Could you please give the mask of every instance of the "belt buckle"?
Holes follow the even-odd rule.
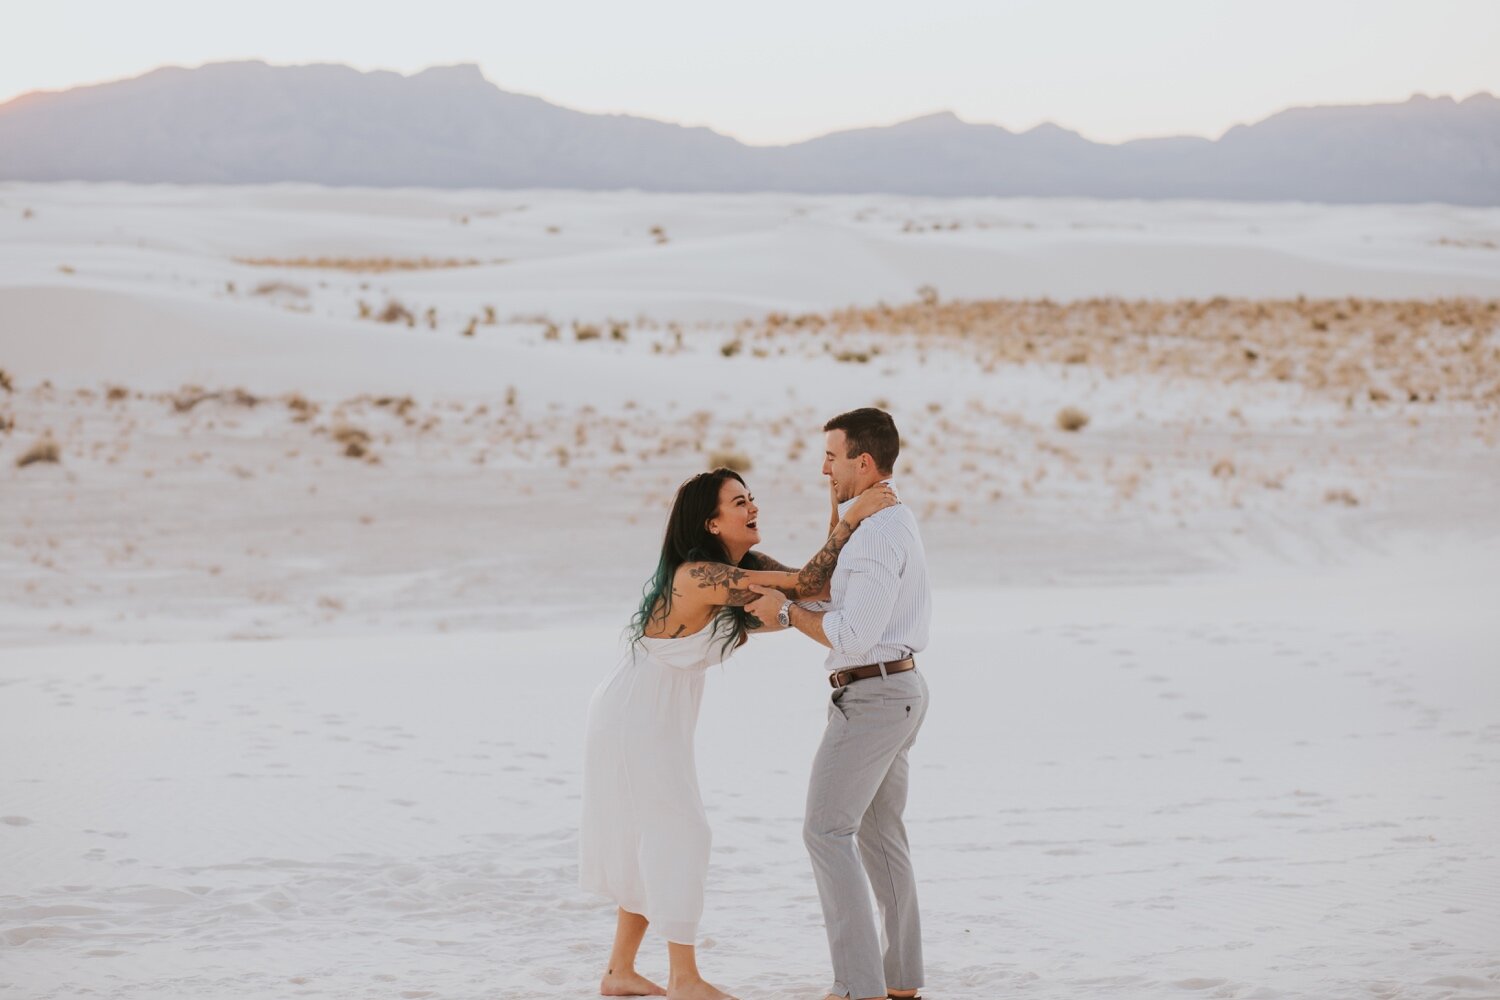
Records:
[[[830,685],[835,691],[840,690],[848,684],[838,684],[838,678],[845,672],[841,670],[829,673],[829,681]]]

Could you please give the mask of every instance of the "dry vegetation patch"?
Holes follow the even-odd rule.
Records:
[[[259,398],[241,388],[224,390],[208,391],[196,386],[185,386],[170,398],[175,411],[181,413],[189,412],[204,401],[217,401],[245,407],[254,407],[260,402]]]
[[[310,294],[306,287],[282,281],[268,281],[260,284],[253,289],[251,294],[258,296],[278,296],[298,298],[306,298]]]
[[[1248,380],[1291,383],[1353,401],[1426,403],[1463,401],[1500,406],[1500,301],[1473,299],[1408,300],[1338,299],[1259,300],[1216,298],[1209,300],[1142,301],[1108,298],[1059,303],[1048,300],[944,301],[928,286],[918,302],[797,315],[778,313],[736,325],[739,336],[765,338],[786,334],[818,336],[839,360],[859,361],[861,353],[879,349],[847,346],[846,337],[861,340],[877,335],[911,338],[918,346],[946,344],[971,352],[988,369],[1001,364],[1038,363],[1088,365],[1111,375],[1141,374],[1178,375],[1220,382]]]
[[[370,273],[461,268],[506,263],[502,257],[485,260],[474,258],[455,258],[341,257],[321,256],[323,257],[261,258],[235,257],[234,261],[239,264],[257,267],[277,267],[315,269]]]

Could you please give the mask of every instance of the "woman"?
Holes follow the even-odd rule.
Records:
[[[897,502],[885,483],[868,489],[833,527],[825,546],[798,571],[750,551],[759,542],[758,509],[741,476],[722,467],[691,478],[679,488],[670,513],[657,569],[646,585],[641,606],[631,621],[632,642],[613,673],[597,688],[590,703],[586,742],[580,856],[580,885],[613,899],[618,905],[616,936],[600,993],[611,996],[666,994],[671,1000],[733,1000],[701,978],[693,949],[702,908],[711,837],[697,784],[693,740],[706,668],[722,661],[747,640],[749,630],[775,630],[747,614],[743,607],[757,598],[750,585],[774,588],[797,600],[824,595],[840,551],[862,519]],[[649,922],[668,940],[669,982],[665,990],[636,972],[633,963]]]

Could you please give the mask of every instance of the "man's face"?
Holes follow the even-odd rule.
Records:
[[[852,459],[847,457],[848,447],[845,433],[841,428],[825,432],[825,457],[822,470],[824,475],[830,477],[834,487],[836,499],[841,503],[856,496],[864,486],[862,478],[869,459],[863,455]]]

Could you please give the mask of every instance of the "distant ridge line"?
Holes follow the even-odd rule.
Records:
[[[624,189],[689,192],[885,193],[936,196],[1054,196],[1390,203],[1438,202],[1476,206],[1500,206],[1500,99],[1484,92],[1460,100],[1419,94],[1401,103],[1292,107],[1253,124],[1233,126],[1217,139],[1174,135],[1105,145],[1049,122],[1019,133],[941,111],[888,126],[850,129],[783,146],[752,146],[704,127],[688,127],[631,115],[592,115],[498,88],[473,64],[435,66],[409,76],[331,64],[284,66],[244,61],[159,69],[125,80],[21,95],[0,106],[0,180],[247,184],[292,181],[338,186]]]

